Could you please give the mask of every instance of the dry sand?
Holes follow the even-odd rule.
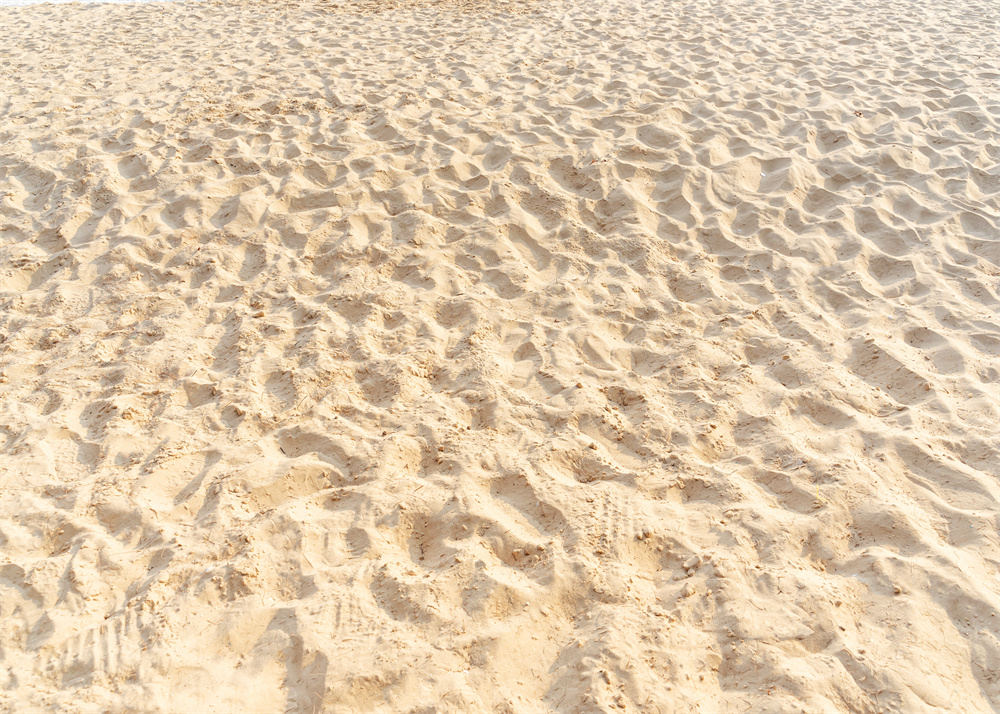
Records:
[[[0,20],[0,710],[15,712],[993,712],[1000,708],[1000,32],[995,2],[559,0],[502,4],[254,2],[2,8]]]

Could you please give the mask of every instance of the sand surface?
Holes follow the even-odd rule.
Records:
[[[98,712],[997,712],[1000,700],[1000,13],[992,2],[557,0],[550,2],[251,2],[0,8],[0,711]]]

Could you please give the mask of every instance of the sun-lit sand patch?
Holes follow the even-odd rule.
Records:
[[[991,712],[1000,705],[1000,298],[1000,75],[996,4],[805,0],[317,3],[313,1],[39,6],[0,9],[0,708],[18,712]]]

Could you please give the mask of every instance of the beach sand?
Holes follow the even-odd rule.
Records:
[[[995,712],[1000,705],[1000,14],[995,3],[863,0],[524,2],[305,2],[39,6],[0,9],[0,633],[0,710],[75,712]]]

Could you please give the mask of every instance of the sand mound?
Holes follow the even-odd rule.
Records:
[[[0,705],[19,712],[588,712],[990,712],[1000,705],[1000,312],[1000,108],[996,6],[981,2],[574,2],[540,3],[200,3],[0,9],[0,512]]]

